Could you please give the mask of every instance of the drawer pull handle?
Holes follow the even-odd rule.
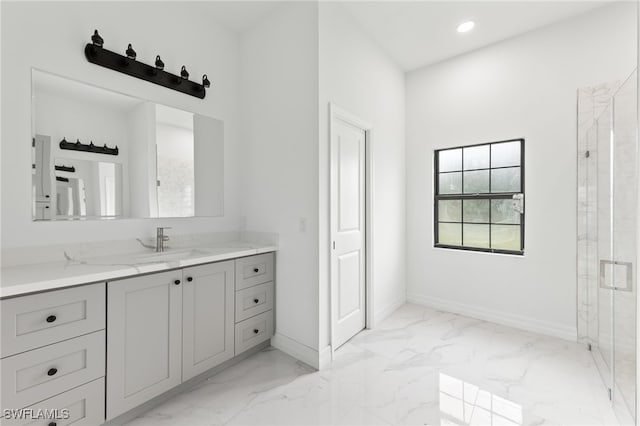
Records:
[[[254,268],[253,271],[254,273],[258,273],[259,272],[259,268]]]
[[[253,330],[254,334],[258,334],[259,333],[259,329],[255,329]]]
[[[54,376],[58,372],[57,368],[50,368],[47,373],[48,376]]]
[[[47,323],[52,323],[56,321],[57,317],[55,315],[51,315],[47,317],[46,320]]]
[[[176,285],[178,285],[182,282],[179,280],[175,280],[174,283]]]
[[[257,304],[259,303],[259,299],[258,298],[254,298],[256,299],[253,299],[254,303]]]
[[[194,281],[193,280],[193,277],[187,277],[187,281],[190,282]]]

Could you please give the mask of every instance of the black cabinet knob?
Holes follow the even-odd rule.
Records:
[[[50,198],[50,195],[45,195],[45,198]]]
[[[256,334],[260,333],[259,332],[259,329],[255,329],[252,331]]]
[[[193,280],[193,277],[187,277],[187,281],[190,282],[194,281]]]
[[[46,322],[51,323],[55,322],[57,318],[55,315],[50,315],[46,318]]]
[[[259,303],[259,299],[255,298],[254,300],[253,298],[254,303],[257,303],[255,304]]]
[[[47,425],[50,426],[57,426],[57,423],[55,422],[51,422]]]
[[[258,273],[259,272],[259,268],[255,268],[253,269],[254,273]]]
[[[58,372],[57,368],[50,368],[47,373],[48,376],[53,376]]]
[[[174,283],[176,285],[178,285],[182,282],[179,280],[175,280]]]

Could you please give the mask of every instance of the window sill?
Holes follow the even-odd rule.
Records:
[[[488,249],[478,248],[464,247],[435,244],[433,248],[461,252],[469,252],[474,253],[496,255],[500,255],[521,258],[525,258],[524,251],[516,251],[502,250]]]

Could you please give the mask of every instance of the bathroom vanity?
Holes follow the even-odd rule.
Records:
[[[238,244],[236,247],[177,250],[160,253],[94,259],[79,263],[60,262],[4,268],[0,297],[1,332],[0,367],[2,378],[2,424],[19,424],[7,410],[55,410],[59,420],[41,420],[46,426],[93,425],[124,420],[162,400],[267,346],[274,331],[274,246]]]

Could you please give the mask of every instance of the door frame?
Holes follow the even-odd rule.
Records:
[[[333,228],[334,221],[333,214],[333,187],[334,183],[332,157],[333,136],[334,124],[336,120],[340,120],[359,128],[365,132],[365,248],[365,329],[371,329],[374,324],[374,317],[373,302],[374,298],[373,281],[373,244],[374,240],[373,229],[373,167],[373,127],[369,122],[350,112],[330,102],[329,107],[329,155],[328,159],[329,175],[329,238],[327,242],[329,251],[330,313],[330,339],[331,357],[333,361],[336,348],[334,344],[335,329],[337,317],[337,284],[333,278],[333,249],[332,244],[335,239]]]

